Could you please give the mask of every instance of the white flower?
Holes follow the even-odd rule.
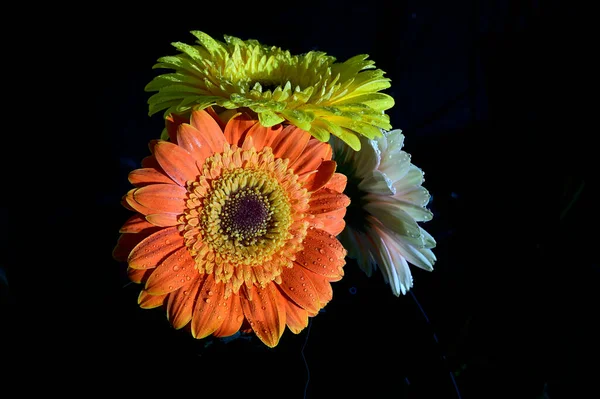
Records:
[[[404,136],[400,130],[383,131],[383,136],[372,140],[363,139],[361,151],[354,151],[338,139],[332,138],[330,142],[334,152],[334,160],[338,163],[337,171],[346,175],[349,178],[345,192],[351,199],[352,203],[347,209],[345,230],[340,234],[340,239],[348,252],[348,257],[355,259],[363,271],[370,277],[378,265],[395,295],[405,294],[414,285],[408,263],[428,271],[432,271],[436,258],[431,249],[436,245],[435,239],[417,224],[431,220],[433,215],[426,207],[430,197],[429,193],[422,185],[424,179],[422,170],[410,162],[411,156],[403,150]]]

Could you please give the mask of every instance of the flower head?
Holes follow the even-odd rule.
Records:
[[[175,328],[189,327],[196,338],[229,336],[239,331],[252,331],[269,347],[276,346],[286,326],[296,334],[307,326],[309,316],[313,316],[332,299],[331,283],[342,278],[346,251],[335,237],[344,227],[343,217],[350,199],[342,193],[346,181],[344,176],[336,172],[330,145],[314,139],[306,132],[294,126],[265,126],[240,113],[225,123],[210,109],[191,112],[189,120],[169,116],[166,121],[169,140],[153,140],[150,145],[152,155],[144,159],[141,168],[131,172],[128,180],[135,186],[123,198],[123,205],[136,213],[120,228],[121,235],[113,253],[115,259],[127,261],[130,280],[145,285],[139,296],[140,307],[147,308],[165,306],[169,320]]]
[[[432,251],[436,244],[435,240],[417,223],[432,220],[432,213],[426,207],[430,197],[428,191],[422,186],[424,175],[421,169],[411,163],[411,156],[403,150],[404,136],[400,130],[384,131],[383,136],[374,140],[364,140],[363,149],[358,152],[350,151],[337,140],[331,140],[334,151],[334,158],[338,164],[339,171],[347,176],[349,184],[345,192],[353,199],[346,216],[346,227],[340,236],[340,240],[349,251],[348,256],[356,260],[361,269],[370,277],[377,264],[381,269],[385,280],[390,286],[395,295],[405,294],[414,284],[408,263],[429,271],[433,270],[436,258]]]
[[[146,87],[146,91],[158,91],[148,99],[150,115],[165,109],[165,115],[176,113],[184,114],[213,105],[232,110],[243,108],[256,114],[261,124],[266,128],[285,122],[303,129],[319,140],[326,142],[332,133],[356,150],[360,150],[360,135],[372,139],[381,135],[379,128],[390,129],[389,118],[384,111],[392,107],[395,102],[392,97],[379,91],[390,87],[390,79],[384,77],[384,71],[375,68],[374,63],[367,55],[357,55],[342,63],[336,62],[335,58],[322,52],[313,51],[300,55],[294,55],[277,47],[264,45],[255,40],[243,40],[230,36],[224,36],[225,42],[217,41],[201,31],[192,31],[197,40],[197,46],[178,42],[172,44],[181,54],[160,58],[154,67],[172,69],[176,72],[156,76]]]

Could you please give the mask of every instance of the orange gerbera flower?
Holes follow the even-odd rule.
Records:
[[[309,316],[315,316],[332,298],[331,282],[342,279],[346,251],[335,237],[344,227],[344,215],[350,199],[342,193],[347,177],[336,172],[330,145],[315,139],[308,133],[292,125],[266,128],[246,115],[238,114],[225,123],[211,110],[193,112],[187,122],[171,115],[166,122],[170,139],[150,142],[151,155],[143,160],[142,167],[129,173],[129,180],[135,187],[124,196],[123,205],[136,212],[121,228],[121,235],[113,253],[115,259],[128,262],[128,275],[133,282],[145,284],[138,301],[142,308],[166,307],[167,317],[176,329],[189,327],[194,338],[230,336],[240,330],[255,333],[269,348],[277,345],[286,325],[295,334],[307,327]]]

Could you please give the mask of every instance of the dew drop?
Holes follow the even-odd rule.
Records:
[[[238,315],[236,318],[238,322],[239,322],[243,321],[243,317],[242,315]]]
[[[294,291],[296,289],[293,287],[289,287],[290,291]]]
[[[321,248],[318,249],[319,253],[324,254],[325,252],[325,250]]]
[[[172,242],[168,239],[166,241],[165,239],[165,244],[168,245]]]
[[[206,303],[210,303],[211,301],[211,299],[210,298],[206,298],[205,301]]]
[[[189,291],[183,291],[183,294],[187,296],[188,294],[189,296]]]
[[[222,316],[221,315],[217,315],[217,320],[222,320]]]
[[[266,306],[262,306],[261,308],[262,310],[266,310]]]
[[[322,261],[322,258],[317,258],[317,261],[320,262]]]
[[[306,285],[306,283],[302,283],[302,286],[305,287]]]
[[[173,290],[173,286],[169,286],[168,288],[169,290]]]
[[[185,283],[185,279],[181,279],[180,281],[181,283]]]
[[[190,276],[186,276],[186,280],[189,280],[187,281],[191,280],[191,277]]]
[[[302,276],[301,275],[300,280],[305,280],[304,276]]]
[[[330,257],[329,260],[331,262],[335,261],[334,260],[334,259]]]
[[[213,292],[209,290],[208,293],[209,296],[212,296],[214,293]]]
[[[306,292],[309,290],[306,288],[304,288],[303,291]]]
[[[173,271],[177,271],[181,268],[177,265],[174,265],[173,267]]]
[[[335,246],[331,243],[327,244],[330,246],[328,247],[332,247]]]
[[[313,265],[317,265],[319,263],[317,261],[313,261],[312,263]]]

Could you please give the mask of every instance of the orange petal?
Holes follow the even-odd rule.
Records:
[[[323,161],[319,166],[316,173],[312,173],[307,176],[304,180],[304,187],[310,192],[314,192],[318,190],[328,183],[333,176],[335,172],[337,166],[336,161]],[[301,176],[299,181],[303,180]]]
[[[141,187],[146,185],[153,184],[161,183],[174,184],[173,180],[164,174],[153,168],[142,168],[131,171],[128,176],[128,179],[130,183],[137,187]]]
[[[285,305],[286,317],[286,323],[288,327],[292,333],[296,334],[300,333],[303,329],[307,327],[308,323],[308,312],[304,309],[295,304],[293,301],[284,301]]]
[[[292,125],[287,126],[275,137],[270,145],[276,158],[289,159],[291,163],[301,155],[310,139],[312,136],[307,132]]]
[[[195,262],[188,250],[187,247],[183,246],[164,259],[151,275],[146,282],[145,288],[151,295],[160,295],[172,292],[189,283],[198,276],[198,272],[195,268]]]
[[[148,293],[143,289],[138,296],[138,303],[141,308],[146,309],[150,309],[162,306],[167,295],[152,295]]]
[[[214,275],[208,274],[199,291],[193,313],[191,326],[192,330],[192,334],[195,338],[200,339],[207,337],[220,327],[230,311],[223,303],[227,303],[223,299],[225,283],[215,282]]]
[[[316,291],[317,291],[320,304],[320,307],[323,308],[333,297],[333,292],[331,284],[326,278],[309,270],[305,270],[306,276],[310,279],[314,286]]]
[[[322,187],[335,191],[342,193],[344,191],[347,184],[347,176],[343,174],[339,173],[334,173],[334,174],[327,184],[326,184]]]
[[[138,233],[127,233],[121,234],[114,249],[113,250],[112,255],[115,260],[122,262],[126,262],[133,248],[137,245],[144,239],[150,235],[160,230],[159,227],[154,226],[146,229]]]
[[[210,157],[214,153],[211,149],[208,142],[202,138],[201,133],[196,129],[190,125],[186,124],[182,124],[178,130],[178,142],[181,147],[190,153],[195,160],[200,164],[202,164],[206,158]]]
[[[295,173],[299,175],[316,170],[323,160],[331,160],[332,156],[332,151],[331,147],[328,143],[322,142],[316,139],[311,139],[307,144],[302,154],[293,162],[289,163],[289,168],[293,169]]]
[[[346,207],[333,211],[325,213],[314,215],[315,217],[309,220],[309,224],[315,227],[325,231],[331,234],[336,236],[340,234],[343,230],[346,224],[344,219],[347,209]]]
[[[262,150],[265,146],[269,146],[276,136],[281,132],[282,128],[283,127],[279,124],[268,128],[263,126],[259,123],[257,123],[249,129],[246,134],[244,138],[253,137],[253,142],[254,148],[258,151]]]
[[[313,284],[304,271],[304,268],[297,264],[290,268],[284,268],[281,274],[282,282],[279,287],[282,291],[298,305],[309,312],[318,312],[320,308],[318,298],[318,294]]]
[[[192,313],[199,289],[206,275],[197,275],[192,281],[171,294],[168,298],[167,303],[167,316],[171,323],[175,329],[180,329],[189,323],[192,317]]]
[[[184,246],[184,239],[176,227],[163,228],[145,238],[134,247],[128,257],[129,266],[138,269],[146,269],[156,267],[159,263],[176,250]]]
[[[338,281],[343,275],[343,268],[345,261],[346,251],[338,240],[331,234],[319,229],[309,228],[306,236],[303,242],[304,249],[296,254],[296,263],[311,271],[327,278],[331,281]]]
[[[215,153],[222,153],[225,142],[225,138],[222,130],[217,122],[204,110],[199,110],[197,111],[193,111],[191,115],[190,124],[201,133],[202,137],[207,141],[211,150]]]
[[[138,233],[145,229],[155,227],[146,220],[143,215],[139,214],[135,214],[128,219],[124,224],[119,231],[121,233]]]
[[[178,224],[178,220],[179,214],[167,213],[160,213],[158,214],[151,214],[146,216],[146,218],[152,225],[164,227],[174,226]]]
[[[145,207],[154,211],[151,213],[168,213],[181,214],[185,210],[188,191],[185,188],[174,184],[153,184],[136,189],[133,194],[134,201]]]
[[[204,109],[204,110],[217,122],[222,132],[225,127],[226,123],[215,111],[212,106],[210,106]]]
[[[144,157],[141,162],[141,166],[144,168],[153,168],[157,170],[162,172],[163,171],[159,164],[154,155],[149,155],[151,156]]]
[[[258,122],[246,114],[238,113],[231,118],[227,123],[224,130],[224,136],[228,143],[238,145],[236,146],[241,147],[244,139],[245,133],[254,125]]]
[[[157,142],[154,148],[154,154],[158,162],[167,175],[175,182],[181,186],[185,186],[187,181],[195,180],[199,173],[194,159],[189,152],[175,144],[162,140]]]
[[[241,302],[243,311],[246,318],[249,322],[254,332],[261,341],[271,348],[277,345],[285,328],[285,306],[280,293],[274,285],[274,283],[269,283],[263,288],[258,288],[253,285],[248,288],[243,288],[251,291],[252,300],[247,299],[248,293],[241,297]]]
[[[134,193],[139,189],[135,188],[130,190],[123,198],[122,202],[126,208],[136,211],[144,215],[155,213],[156,211],[140,204],[140,203],[136,201],[134,197]]]
[[[217,337],[227,337],[232,335],[239,331],[242,325],[244,319],[243,312],[241,304],[239,295],[232,294],[227,301],[227,308],[229,309],[229,313],[225,318],[222,325],[218,329],[214,331],[213,335]]]
[[[127,273],[130,280],[131,281],[135,283],[145,283],[146,281],[153,271],[153,269],[134,269],[130,267],[127,268]]]
[[[309,208],[308,213],[313,214],[321,214],[338,210],[347,207],[350,203],[350,199],[347,195],[325,188],[323,188],[312,194],[309,200]]]
[[[180,124],[189,122],[189,119],[176,114],[170,113],[165,119],[165,126],[169,136],[171,143],[178,143],[177,136],[177,131]]]

